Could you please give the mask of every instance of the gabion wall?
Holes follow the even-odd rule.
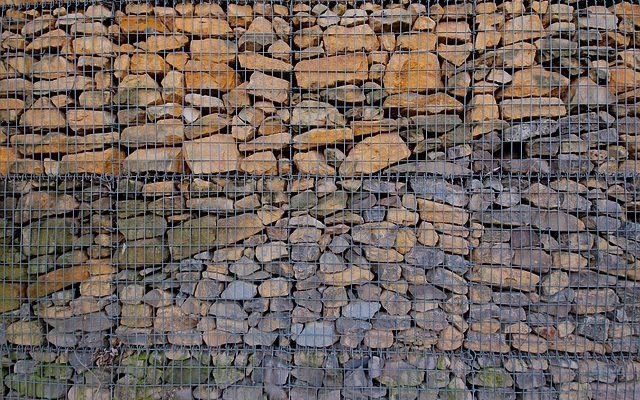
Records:
[[[638,154],[640,73],[640,3],[565,1],[476,2],[300,2],[119,4],[63,3],[0,8],[0,173],[2,177],[0,256],[0,399],[235,399],[570,400],[640,400],[640,199]]]

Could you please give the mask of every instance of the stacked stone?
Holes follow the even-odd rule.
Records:
[[[7,56],[3,62],[0,89],[7,97],[0,104],[2,122],[10,124],[3,130],[2,173],[22,173],[60,175],[87,173],[106,174],[155,172],[204,174],[237,171],[261,175],[288,173],[290,136],[287,125],[289,118],[289,80],[290,62],[288,8],[281,4],[260,3],[253,6],[230,4],[225,12],[218,4],[181,4],[174,7],[153,7],[148,4],[130,4],[115,13],[103,5],[93,5],[76,12],[62,8],[40,12],[8,10],[4,13],[4,46]]]
[[[346,398],[450,399],[634,399],[640,396],[640,300],[636,173],[636,53],[640,8],[630,3],[575,9],[573,5],[515,1],[472,5],[370,4],[179,4],[172,8],[129,3],[116,11],[96,4],[82,9],[4,10],[0,90],[0,174],[47,174],[60,179],[14,176],[3,181],[0,307],[3,395],[7,398],[135,399]]]
[[[456,393],[457,398],[488,398],[497,386],[503,398],[514,398],[516,390],[534,396],[574,396],[619,390],[629,399],[638,394],[636,364],[617,361],[620,356],[636,360],[640,342],[638,300],[640,289],[635,249],[639,224],[621,220],[628,198],[603,199],[604,192],[621,193],[594,180],[558,180],[519,187],[512,181],[457,177],[459,181],[415,175],[406,182],[375,179],[293,178],[232,179],[228,178],[143,181],[122,178],[113,184],[96,181],[11,181],[5,182],[2,303],[3,345],[17,349],[4,385],[24,396],[57,398],[69,390],[80,399],[103,391],[70,386],[87,379],[142,398],[159,395],[162,383],[188,387],[196,398],[238,390],[247,385],[265,384],[270,395],[299,397],[311,391],[322,398],[358,398],[359,392],[408,398]],[[291,384],[290,391],[275,391],[282,381]],[[270,362],[284,370],[272,376]],[[103,375],[116,367],[117,377]],[[326,382],[322,374],[338,374]]]
[[[192,173],[199,174],[236,172],[260,175],[299,173],[348,176],[375,173],[399,162],[420,159],[474,160],[477,172],[502,168],[516,173],[562,171],[636,174],[636,144],[637,126],[635,96],[639,82],[636,59],[638,7],[628,2],[576,9],[573,5],[517,2],[437,5],[409,4],[328,5],[313,3],[240,5],[179,4],[172,8],[133,3],[115,11],[99,4],[80,9],[6,10],[3,14],[3,58],[0,64],[0,120],[1,124],[0,172],[57,175],[82,174]],[[513,132],[512,126],[522,119],[553,125],[533,132]],[[410,172],[416,165],[400,168]]]

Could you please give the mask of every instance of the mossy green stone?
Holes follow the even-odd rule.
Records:
[[[77,221],[72,219],[58,218],[52,218],[33,223],[27,226],[22,229],[22,249],[23,253],[29,256],[35,256],[54,253],[55,251],[70,248],[73,244],[77,230]]]
[[[210,249],[215,246],[217,236],[216,234],[217,220],[215,216],[205,216],[203,217],[194,219],[186,222],[174,228],[168,230],[167,234],[169,249],[174,260],[181,260],[189,257],[193,255]]]
[[[203,365],[192,359],[182,361],[172,361],[166,368],[164,374],[164,382],[168,384],[173,384],[177,385],[190,386],[201,384],[207,382],[211,373],[211,368]]]
[[[474,382],[485,387],[494,388],[504,388],[513,386],[513,380],[509,374],[502,369],[498,368],[489,367],[481,369],[477,372],[474,378]]]
[[[220,368],[215,368],[213,371],[213,377],[216,384],[221,387],[225,388],[243,379],[245,374],[240,370],[236,368],[230,367],[222,367]]]
[[[122,248],[118,250],[118,258],[121,268],[143,268],[163,263],[169,259],[169,251],[161,238],[153,238],[151,239],[139,240],[131,242],[127,242]]]
[[[30,375],[26,377],[18,374],[9,374],[4,379],[5,385],[25,397],[34,397],[48,399],[54,399],[63,398],[66,394],[70,386],[66,381],[44,379],[36,375]]]

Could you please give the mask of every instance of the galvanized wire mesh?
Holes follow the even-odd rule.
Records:
[[[634,2],[551,1],[494,2],[325,2],[119,3],[51,2],[0,8],[0,173],[2,177],[0,318],[1,398],[140,399],[357,399],[508,400],[640,399],[640,290],[637,145],[640,78],[640,5]]]

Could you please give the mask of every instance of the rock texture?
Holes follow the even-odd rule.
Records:
[[[3,398],[136,399],[391,399],[504,400],[637,399],[640,395],[640,224],[638,220],[637,108],[640,6],[626,2],[590,7],[574,2],[510,1],[428,5],[420,3],[180,3],[172,7],[147,4],[3,9],[0,72],[1,271],[0,308]]]

